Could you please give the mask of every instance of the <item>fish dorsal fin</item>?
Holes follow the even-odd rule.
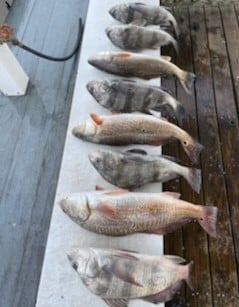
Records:
[[[147,155],[147,152],[145,150],[141,149],[129,149],[131,150],[126,150],[125,153],[127,153],[132,154],[130,153],[134,154]]]
[[[108,191],[103,194],[108,195],[118,195],[122,194],[129,193],[129,190],[125,189],[114,189],[109,191]]]
[[[122,79],[118,80],[112,80],[115,81],[121,81],[125,82],[134,83],[134,84],[137,83],[135,80],[127,79]]]
[[[162,59],[168,62],[172,62],[171,61],[172,58],[169,56],[161,56]]]
[[[181,162],[180,161],[178,158],[166,155],[161,155],[161,157],[170,161],[177,163]]]
[[[164,255],[164,257],[173,262],[176,264],[186,263],[185,262],[187,261],[183,258],[178,256],[172,255]]]
[[[148,112],[155,117],[158,118],[162,119],[161,115],[162,114],[154,110],[150,109],[149,108]]]
[[[121,58],[127,58],[131,56],[131,53],[127,52],[119,52],[116,56],[116,57]]]
[[[166,191],[167,192],[162,192],[163,194],[169,196],[173,198],[178,199],[181,197],[181,194],[176,192]]]
[[[168,122],[169,122],[167,118],[161,116],[161,113],[157,112],[158,111],[152,110],[150,108],[149,113],[155,117],[160,119],[161,120]]]
[[[166,10],[170,12],[172,12],[172,8],[171,8],[167,6],[160,6],[160,7],[165,9]]]
[[[113,307],[128,307],[128,300],[124,299],[110,299],[106,298],[108,299],[103,299],[103,300],[108,306]]]
[[[94,113],[90,113],[90,116],[94,122],[98,125],[101,125],[103,123],[103,119],[98,115]]]

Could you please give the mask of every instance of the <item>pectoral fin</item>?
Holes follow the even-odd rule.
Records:
[[[187,261],[183,258],[178,256],[170,255],[164,255],[164,257],[168,259],[177,264],[185,263]]]
[[[94,113],[91,113],[90,116],[94,122],[98,125],[101,125],[103,123],[103,119],[98,115]]]
[[[139,287],[144,287],[139,283],[137,282],[133,276],[129,273],[125,267],[118,262],[115,261],[114,264],[112,261],[111,263],[104,266],[103,265],[103,270],[106,270],[104,271],[109,272],[125,282],[132,284]]]
[[[150,302],[154,304],[157,304],[162,302],[166,302],[172,299],[173,297],[180,288],[182,283],[180,280],[179,282],[177,282],[171,286],[162,291],[151,296],[149,296],[142,298],[144,300]]]
[[[145,19],[137,19],[133,20],[130,24],[132,25],[141,26],[146,26],[147,24],[147,20]]]
[[[107,305],[111,306],[112,307],[127,307],[128,305],[128,301],[124,299],[103,299]]]
[[[95,210],[99,212],[99,213],[108,217],[109,218],[117,218],[117,214],[113,208],[112,207],[110,203],[105,202],[101,201],[103,202],[99,202],[98,204],[95,208]]]

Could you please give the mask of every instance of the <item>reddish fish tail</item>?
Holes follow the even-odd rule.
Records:
[[[196,193],[200,193],[201,183],[201,170],[199,169],[194,168],[190,168],[187,176],[185,176],[185,178],[189,184]]]
[[[206,207],[202,207],[202,212],[203,210],[202,216],[199,220],[199,223],[201,226],[210,236],[215,237],[216,237],[216,228],[217,218],[218,208],[213,206],[204,206]]]
[[[199,156],[201,150],[205,147],[196,141],[192,139],[190,142],[184,141],[182,141],[182,146],[183,146],[185,151],[191,160],[194,164],[197,164]]]
[[[194,83],[196,76],[196,75],[190,72],[182,71],[181,70],[180,81],[180,82],[185,90],[188,94],[191,94],[191,89]]]

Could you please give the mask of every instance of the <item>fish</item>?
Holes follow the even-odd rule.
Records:
[[[100,81],[94,80],[89,81],[86,86],[89,92],[96,100],[100,105],[116,113],[123,112],[121,113],[142,112],[147,113],[151,110],[162,111],[165,107],[171,110],[179,121],[180,123],[185,114],[185,109],[182,104],[159,86],[155,86],[132,80],[120,79],[116,79],[112,80],[104,80]]]
[[[125,250],[115,249],[105,249],[92,247],[84,248],[77,246],[73,246],[67,253],[68,260],[73,268],[79,276],[83,284],[94,294],[100,297],[108,305],[112,307],[127,307],[130,300],[139,299],[156,304],[160,302],[170,301],[181,286],[184,279],[192,290],[191,273],[193,261],[185,265],[185,259],[174,255],[152,255],[142,254]]]
[[[76,223],[85,229],[100,234],[111,236],[124,236],[134,233],[165,234],[172,233],[184,225],[192,221],[197,221],[204,230],[212,237],[216,237],[217,207],[213,206],[206,206],[198,205],[179,199],[180,194],[173,192],[150,193],[134,192],[130,192],[126,190],[106,190],[71,194],[61,199],[59,204],[63,212]]]
[[[176,163],[175,158],[161,155],[150,155],[145,151],[132,149],[121,153],[108,150],[99,149],[89,153],[88,157],[91,163],[106,181],[121,188],[132,189],[140,187],[151,182],[165,182],[180,176],[184,177],[195,192],[199,193],[201,185],[201,170],[199,169],[186,167]]]
[[[178,24],[175,18],[169,10],[168,8],[162,6],[158,6],[150,5],[142,3],[125,3],[113,6],[109,11],[109,14],[114,18],[122,23],[127,24],[131,23],[136,24],[141,26],[154,25],[164,25],[168,23],[172,25],[174,30],[177,37],[179,37],[180,32]]]
[[[170,34],[163,30],[147,27],[147,28],[134,25],[114,25],[106,28],[106,33],[108,37],[114,45],[122,49],[131,50],[154,49],[159,49],[164,46],[171,44],[173,45],[178,55],[178,51],[179,53],[178,43]]]
[[[157,78],[164,75],[171,76],[176,76],[179,80],[182,86],[187,93],[191,93],[191,89],[193,85],[194,81],[196,77],[194,73],[188,72],[181,69],[171,62],[171,57],[167,56],[159,56],[155,57],[147,55],[135,53],[127,52],[115,52],[107,51],[105,52],[100,52],[96,55],[92,56],[88,59],[88,63],[96,68],[104,71],[109,73],[125,77],[136,77],[148,80],[153,78]]]
[[[203,146],[191,137],[187,132],[175,125],[169,122],[165,119],[150,115],[134,113],[130,114],[126,113],[110,115],[98,115],[94,113],[90,113],[91,118],[73,128],[72,133],[77,137],[86,141],[108,145],[117,145],[144,144],[157,146],[162,145],[176,139],[179,140],[184,150],[193,163],[197,163],[199,155],[203,147]]]

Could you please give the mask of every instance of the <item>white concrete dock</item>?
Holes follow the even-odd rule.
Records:
[[[89,112],[94,112],[100,114],[107,114],[107,111],[97,104],[88,92],[86,88],[86,83],[91,80],[96,79],[116,78],[111,75],[102,72],[90,66],[87,61],[90,56],[100,51],[118,50],[111,43],[105,34],[105,28],[109,25],[118,23],[107,13],[111,6],[124,1],[120,0],[90,0],[88,14],[85,29],[78,71],[70,117],[61,169],[48,239],[36,306],[41,307],[87,307],[89,306],[106,307],[106,304],[99,298],[93,295],[82,283],[79,277],[72,268],[66,256],[66,251],[73,245],[101,247],[109,247],[133,250],[150,254],[163,254],[163,237],[158,235],[137,234],[118,238],[103,236],[93,233],[88,232],[72,222],[60,209],[58,203],[60,198],[65,195],[72,192],[89,191],[94,190],[96,184],[100,184],[107,188],[111,186],[103,180],[90,163],[88,159],[88,153],[101,145],[92,144],[82,141],[74,137],[71,132],[72,128],[84,120],[89,117]],[[152,191],[159,192],[162,188],[160,184],[153,184],[140,189],[140,191]],[[131,301],[129,305],[131,307],[135,306],[140,307],[153,306],[152,304],[141,301]],[[158,5],[158,0],[145,0],[145,2]],[[159,55],[159,51],[151,51],[149,52],[143,51],[148,54]],[[159,85],[160,79],[150,81],[151,83]],[[114,148],[114,150],[119,150],[119,148]]]

